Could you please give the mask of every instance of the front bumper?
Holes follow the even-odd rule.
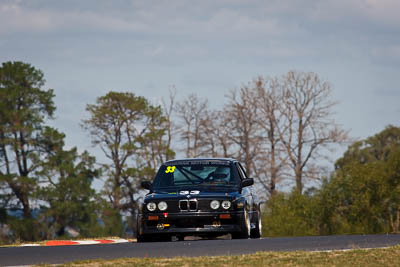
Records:
[[[138,219],[138,232],[140,235],[155,234],[192,234],[196,235],[216,233],[225,234],[223,233],[241,232],[241,223],[243,215],[243,211],[231,211],[229,212],[191,212],[169,213],[167,216],[163,213],[139,214]],[[158,216],[158,220],[149,220],[149,216]],[[221,214],[225,216],[229,214],[231,218],[220,218]]]

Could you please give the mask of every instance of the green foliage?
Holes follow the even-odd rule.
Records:
[[[349,147],[342,158],[338,159],[335,164],[335,169],[340,169],[350,164],[354,161],[364,164],[371,162],[380,161],[387,161],[390,155],[396,150],[400,148],[400,128],[395,126],[389,125],[381,132],[376,135],[360,141],[356,142]]]
[[[124,229],[122,221],[122,217],[119,210],[113,208],[111,204],[103,199],[98,199],[98,202],[101,206],[100,214],[100,218],[103,224],[100,235],[98,236],[122,236],[124,231]]]
[[[385,226],[383,215],[385,214],[385,210],[383,202],[386,197],[384,187],[384,169],[381,163],[364,165],[356,164],[346,167],[343,172],[339,173],[332,177],[331,181],[322,187],[320,194],[322,205],[321,205],[325,220],[322,226],[323,230],[326,234],[331,234],[335,233],[346,234],[354,233],[360,234],[388,232],[388,230]]]
[[[100,147],[110,162],[103,164],[107,178],[103,192],[111,202],[114,209],[121,211],[129,211],[134,217],[137,207],[137,200],[140,181],[153,178],[158,167],[164,160],[174,154],[164,139],[166,133],[167,121],[163,114],[161,107],[151,105],[144,97],[136,96],[132,93],[111,92],[97,99],[96,104],[87,105],[87,110],[90,114],[90,118],[83,121],[83,127],[90,132],[93,144]]]
[[[28,64],[21,62],[5,62],[0,69],[0,99],[3,99],[0,103],[0,112],[2,120],[1,128],[8,127],[8,130],[16,130],[20,129],[29,130],[34,130],[40,127],[45,117],[52,117],[55,107],[52,99],[54,96],[52,88],[46,91],[41,89],[45,82],[43,72]]]
[[[79,231],[81,237],[105,235],[121,236],[124,230],[121,212],[129,212],[127,226],[134,229],[140,180],[152,180],[160,163],[175,156],[165,133],[171,132],[171,127],[160,106],[153,106],[144,97],[136,96],[132,93],[110,92],[86,108],[90,115],[89,119],[83,121],[83,127],[90,132],[93,144],[101,148],[109,162],[103,164],[101,169],[95,168],[95,159],[86,152],[78,153],[78,148],[64,149],[64,134],[46,125],[46,120],[52,118],[55,110],[53,89],[43,90],[45,82],[43,72],[28,64],[21,62],[4,62],[0,69],[0,225],[7,225],[12,229],[14,239],[27,241],[64,236],[66,227],[70,227]],[[395,232],[400,233],[400,127],[389,126],[376,135],[354,143],[335,164],[335,171],[330,178],[324,180],[322,186],[311,194],[295,190],[290,193],[277,193],[272,195],[267,204],[263,220],[263,227],[265,236],[291,236],[329,234],[361,234]],[[92,182],[102,174],[106,177],[105,186],[101,196],[92,187]],[[22,211],[22,218],[9,217],[6,211],[11,208]],[[41,207],[38,214],[31,212],[32,203],[39,203]],[[0,236],[0,242],[7,242],[7,236]]]
[[[323,233],[332,234],[361,233],[359,234],[376,233],[399,232],[399,225],[395,223],[399,219],[400,201],[400,147],[392,151],[385,162],[378,160],[362,164],[362,163],[354,161],[348,163],[335,173],[331,180],[322,186],[320,193],[322,211],[324,220],[322,224]]]
[[[32,174],[40,165],[47,152],[43,150],[43,138],[40,138],[44,127],[45,118],[52,118],[55,108],[53,100],[54,95],[52,90],[42,90],[41,88],[45,82],[42,72],[29,64],[21,62],[4,62],[0,68],[0,172],[0,189],[2,189],[0,199],[4,208],[22,208],[24,220],[19,227],[13,229],[20,229],[22,238],[36,238],[37,234],[35,232],[37,228],[32,220],[31,201],[33,195],[38,187],[38,177]]]
[[[21,62],[5,62],[0,68],[0,210],[5,211],[10,208],[23,210],[23,218],[9,217],[6,212],[2,213],[1,223],[7,223],[12,230],[14,239],[23,240],[35,240],[43,238],[50,238],[63,235],[66,225],[80,231],[81,236],[99,235],[104,229],[98,221],[102,211],[97,194],[91,187],[92,180],[99,176],[99,170],[93,167],[95,159],[86,152],[79,155],[76,148],[69,150],[64,150],[64,141],[65,135],[52,128],[45,125],[47,119],[52,119],[55,110],[53,90],[41,90],[45,83],[43,72],[28,64]],[[32,200],[42,205],[41,209],[33,215],[31,208]]]
[[[336,163],[336,170],[329,179],[325,179],[321,187],[312,196],[299,194],[295,192],[288,194],[277,194],[271,197],[267,204],[267,209],[264,215],[264,234],[268,236],[279,236],[349,234],[372,234],[377,233],[400,232],[400,128],[389,126],[379,134],[361,141],[354,143]]]
[[[293,236],[316,235],[318,234],[318,215],[316,207],[318,204],[313,197],[301,194],[295,189],[292,193],[277,193],[272,196],[267,203],[265,212],[263,218],[263,236]]]
[[[9,218],[9,222],[8,223],[13,233],[13,237],[12,237],[14,241],[35,241],[40,239],[39,234],[38,227],[39,229],[39,224],[35,219],[31,218]]]
[[[400,232],[400,160],[400,128],[389,126],[380,133],[351,145],[342,158],[335,163],[336,171],[328,182],[323,185],[320,191],[324,220],[322,224],[323,233],[371,233]]]
[[[99,176],[100,170],[94,168],[95,159],[85,152],[79,156],[76,147],[69,150],[63,150],[61,146],[52,146],[53,152],[49,154],[46,161],[43,164],[43,168],[35,174],[43,179],[44,186],[37,191],[37,198],[43,200],[46,204],[41,207],[42,212],[39,217],[42,227],[42,234],[49,238],[56,236],[63,236],[66,226],[79,230],[81,236],[90,236],[95,234],[100,231],[97,216],[99,209],[96,199],[97,195],[95,191],[91,186],[93,179]],[[47,135],[55,137],[62,137],[64,136],[53,130],[48,129]],[[62,139],[59,139],[59,144],[63,144]]]

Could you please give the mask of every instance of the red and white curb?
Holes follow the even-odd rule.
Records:
[[[74,241],[66,240],[55,240],[47,241],[44,245],[42,244],[26,244],[20,245],[25,247],[30,246],[56,246],[75,245],[82,245],[101,244],[121,243],[124,243],[131,242],[131,240],[123,239],[100,239],[98,240],[72,240]]]

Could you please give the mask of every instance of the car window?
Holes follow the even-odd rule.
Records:
[[[238,170],[242,179],[248,178],[247,177],[247,175],[244,169],[240,163],[237,163]]]
[[[231,165],[202,165],[176,165],[172,166],[162,165],[159,170],[154,180],[153,185],[154,188],[167,187],[181,186],[188,185],[195,185],[202,184],[206,185],[210,184],[215,185],[219,185],[237,183],[236,175],[233,175]]]

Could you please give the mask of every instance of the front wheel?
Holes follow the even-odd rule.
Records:
[[[138,215],[136,219],[136,232],[137,242],[139,243],[146,242],[150,242],[152,241],[152,237],[150,235],[140,234],[142,233],[141,228],[142,230],[142,222],[141,218],[138,213]]]
[[[251,231],[250,237],[253,238],[260,238],[262,235],[262,228],[261,213],[259,209],[255,214],[254,226],[255,226]]]
[[[149,234],[147,235],[137,235],[137,241],[138,243],[147,242],[167,242],[171,241],[171,236],[166,234],[160,235]],[[180,240],[179,238],[178,240]]]
[[[152,241],[152,238],[150,236],[142,235],[137,235],[137,242],[140,243],[144,242],[148,242]]]
[[[232,233],[232,239],[248,239],[250,236],[250,230],[251,232],[250,225],[250,218],[247,210],[244,210],[244,213],[241,220],[241,231],[237,233]]]

